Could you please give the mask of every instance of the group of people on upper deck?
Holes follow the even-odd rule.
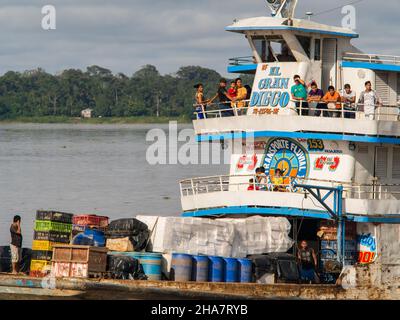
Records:
[[[231,81],[229,89],[227,86],[227,80],[224,78],[220,78],[219,85],[216,94],[210,99],[206,99],[204,96],[204,85],[201,83],[196,84],[194,87],[196,90],[195,100],[196,110],[199,119],[204,119],[205,117],[206,106],[212,104],[215,100],[219,100],[219,107],[221,111],[221,116],[226,117],[241,114],[241,110],[246,106],[246,100],[250,99],[251,91],[251,87],[247,85],[244,85],[242,79],[238,78],[232,81]]]
[[[370,81],[365,82],[365,90],[360,95],[356,104],[356,92],[352,89],[350,84],[346,84],[341,94],[333,86],[329,86],[326,94],[319,88],[317,82],[313,81],[307,85],[299,75],[294,75],[294,84],[291,89],[292,99],[295,101],[298,114],[305,116],[310,115],[318,116],[339,118],[342,117],[355,120],[357,111],[364,112],[366,119],[375,120],[375,111],[377,107],[382,105],[382,101],[376,91],[372,90],[372,85]]]

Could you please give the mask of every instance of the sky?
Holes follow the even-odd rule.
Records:
[[[223,29],[237,19],[271,15],[263,0],[75,0],[0,0],[0,74],[10,70],[19,71],[35,69],[40,67],[51,73],[56,73],[68,68],[86,69],[87,66],[96,64],[109,69],[116,73],[121,72],[130,75],[146,64],[154,64],[162,74],[174,74],[181,66],[197,65],[214,69],[225,75],[229,57],[250,56],[249,44],[242,35],[227,32]],[[400,0],[364,0],[354,5],[357,11],[357,31],[360,35],[360,39],[352,40],[354,44],[366,53],[400,55],[400,36],[398,15],[400,4]],[[300,0],[295,17],[303,17],[306,11],[318,12],[345,5],[355,0]],[[42,30],[42,7],[49,4],[56,8],[56,30]],[[339,10],[312,17],[314,21],[340,26],[343,16]]]

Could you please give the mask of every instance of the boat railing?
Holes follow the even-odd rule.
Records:
[[[346,61],[363,62],[381,64],[385,64],[400,65],[400,56],[386,55],[378,54],[374,54],[354,53],[347,52],[343,54],[343,60]]]
[[[328,117],[354,119],[365,119],[387,121],[400,121],[400,105],[395,106],[393,105],[378,104],[374,106],[374,111],[364,112],[364,104],[356,103],[350,106],[346,103],[334,103],[338,108],[329,110],[327,102],[313,102],[318,105],[312,108],[312,102],[308,102],[308,105],[304,104],[308,101],[300,101],[290,100],[296,106],[284,108],[262,107],[263,106],[248,107],[250,100],[241,100],[243,101],[205,104],[195,104],[194,107],[196,110],[195,115],[197,120],[228,117],[246,116],[250,114],[259,116],[278,115],[295,115],[303,117]],[[284,114],[280,113],[281,110],[287,110]],[[326,107],[321,109],[321,105]],[[252,113],[247,111],[253,111]]]
[[[236,66],[243,65],[252,64],[256,63],[254,57],[252,56],[244,56],[242,57],[238,57],[230,58],[229,61],[229,65]]]
[[[400,199],[400,184],[382,184],[378,182],[374,182],[370,184],[361,184],[320,179],[283,177],[283,183],[276,184],[273,176],[266,176],[263,178],[256,175],[224,175],[220,176],[214,176],[188,179],[180,181],[180,189],[182,198],[197,195],[222,192],[269,192],[305,194],[307,192],[301,188],[295,186],[299,184],[306,184],[317,185],[327,187],[335,187],[342,186],[344,198],[354,199],[377,200],[383,200]],[[251,184],[249,181],[252,180]]]

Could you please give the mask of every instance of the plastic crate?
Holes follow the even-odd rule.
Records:
[[[107,263],[107,256],[108,248],[103,248],[86,246],[66,245],[55,245],[54,247],[52,263],[58,263],[81,264],[87,265],[88,272],[105,272]]]
[[[50,272],[34,271],[31,270],[29,274],[30,277],[38,278],[42,278],[46,277],[49,273]]]
[[[38,210],[36,215],[36,219],[39,220],[49,221],[65,223],[72,224],[73,214],[60,212],[54,211],[44,211]]]
[[[51,251],[32,251],[32,258],[30,259],[34,260],[51,261],[52,259],[53,252]]]
[[[30,270],[31,272],[34,271],[46,272],[46,269],[50,270],[51,268],[51,262],[43,260],[32,260],[31,263]]]
[[[71,233],[72,231],[72,224],[61,223],[57,222],[40,220],[36,220],[35,222],[35,226],[34,230],[37,231],[47,232],[52,231],[60,232],[65,233]]]
[[[72,220],[72,221],[74,225],[87,226],[97,226],[101,228],[104,228],[108,226],[109,222],[109,218],[104,216],[90,215],[75,215]]]
[[[51,251],[53,250],[53,246],[57,244],[58,243],[48,241],[34,240],[32,244],[32,250],[37,251]]]
[[[48,241],[60,243],[66,243],[66,244],[70,243],[71,239],[71,233],[67,233],[54,231],[46,231],[48,232],[42,231],[35,231],[34,234],[34,240]]]

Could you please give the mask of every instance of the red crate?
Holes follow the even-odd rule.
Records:
[[[90,215],[75,215],[73,218],[73,224],[83,226],[97,226],[103,228],[108,226],[109,222],[109,218],[104,216]]]
[[[39,278],[43,278],[49,275],[49,273],[47,273],[40,271],[30,271],[29,276],[32,277]]]

